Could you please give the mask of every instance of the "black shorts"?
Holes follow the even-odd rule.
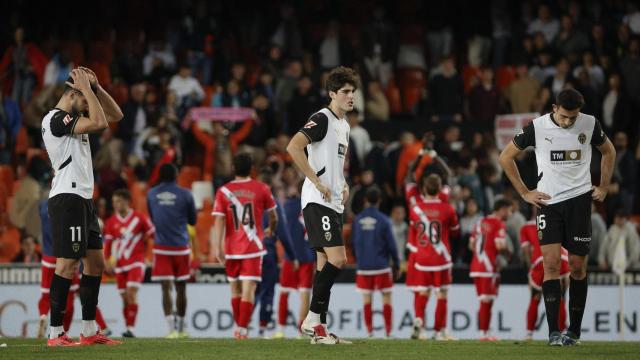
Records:
[[[342,215],[338,213],[330,208],[314,203],[308,203],[303,210],[303,215],[307,232],[310,247],[314,249],[319,249],[327,247],[332,247],[343,246],[342,230],[343,224],[342,219]]]
[[[591,201],[592,203],[591,190],[589,192],[561,202],[541,207],[538,214],[537,221],[538,236],[540,245],[554,244],[559,243],[572,254],[583,256],[588,255],[590,251],[591,233]]]
[[[75,194],[67,193],[63,193],[50,198],[48,202],[48,211],[52,231],[53,247],[53,256],[62,258],[79,259],[86,256],[86,250],[98,250],[102,249],[102,238],[97,213],[92,201]]]

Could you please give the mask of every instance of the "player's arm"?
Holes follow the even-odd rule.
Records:
[[[386,221],[384,232],[386,239],[387,248],[391,257],[392,263],[392,270],[394,275],[394,279],[398,280],[401,274],[399,270],[400,268],[400,261],[397,247],[395,239],[392,232],[391,227],[390,221]]]
[[[224,223],[225,219],[224,215],[214,215],[215,218],[213,228],[213,236],[212,240],[213,242],[212,247],[216,252],[216,256],[218,260],[221,264],[225,264],[225,258],[224,247],[225,249],[224,238],[225,225]]]
[[[192,225],[188,225],[189,236],[191,245],[192,253],[192,265],[195,264],[197,265],[194,267],[199,267],[200,257],[200,246],[195,235],[195,227]]]
[[[94,132],[104,130],[108,125],[103,109],[98,99],[92,90],[89,81],[87,73],[79,69],[75,69],[70,73],[74,83],[67,82],[66,84],[76,90],[82,93],[87,102],[88,106],[89,117],[81,117],[76,120],[74,125],[71,130],[71,134],[85,134]]]
[[[105,268],[105,272],[108,274],[113,274],[116,262],[115,258],[112,253],[112,246],[113,236],[109,232],[105,231],[103,235],[104,242],[103,249],[104,247]]]
[[[533,205],[538,208],[546,203],[543,201],[552,198],[544,193],[533,190],[529,191],[523,181],[515,163],[515,159],[518,154],[529,146],[535,146],[535,136],[533,123],[531,123],[524,128],[522,132],[515,136],[512,142],[509,143],[501,153],[499,157],[499,162],[515,189],[525,201]]]
[[[600,185],[592,187],[593,192],[591,197],[595,200],[602,202],[606,198],[611,181],[611,178],[613,173],[616,155],[616,151],[613,145],[601,129],[598,121],[596,119],[596,125],[594,128],[594,135],[592,138],[591,143],[602,153],[601,166],[601,174]]]
[[[526,234],[524,226],[521,229],[520,233],[521,245],[521,253],[525,264],[527,268],[529,268],[531,264],[532,250],[531,243],[528,238],[527,240]]]
[[[275,207],[271,209],[267,210],[268,220],[268,227],[264,230],[264,234],[267,238],[268,237],[272,236],[276,231],[278,223],[278,215]]]
[[[119,106],[113,98],[100,85],[96,75],[91,69],[84,67],[78,67],[83,71],[88,74],[91,87],[96,89],[96,93],[98,100],[102,106],[107,120],[109,122],[119,122],[124,116]]]

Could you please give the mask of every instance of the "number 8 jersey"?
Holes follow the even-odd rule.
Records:
[[[263,256],[266,252],[262,240],[264,236],[262,222],[264,210],[274,210],[277,206],[268,185],[254,179],[244,179],[231,181],[218,189],[216,193],[214,207],[212,215],[225,217],[225,258],[230,259],[243,259]]]
[[[452,261],[450,239],[451,236],[457,236],[459,229],[458,217],[453,207],[449,204],[438,199],[424,199],[414,203],[410,209],[410,217],[411,225],[415,234],[415,244],[417,251],[415,260],[417,269],[423,271],[441,271],[452,267]]]

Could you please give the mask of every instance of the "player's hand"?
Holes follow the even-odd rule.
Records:
[[[608,191],[609,190],[604,187],[598,186],[592,186],[592,198],[597,201],[602,202],[603,202],[607,195]]]
[[[314,184],[319,192],[322,194],[323,198],[326,202],[331,202],[331,190],[326,186],[319,181],[316,183],[314,183]]]
[[[343,189],[342,196],[342,204],[345,205],[348,200],[349,196],[349,187],[345,182],[345,185]]]
[[[264,237],[271,237],[273,236],[273,232],[270,227],[268,227],[264,229]]]
[[[298,260],[294,260],[293,262],[293,266],[295,271],[298,271],[300,267],[300,264]]]
[[[537,208],[538,208],[539,210],[540,206],[545,206],[546,204],[545,200],[549,200],[552,197],[547,194],[540,192],[536,190],[531,190],[533,191],[529,191],[522,196],[525,201],[533,205]]]
[[[75,83],[66,82],[66,86],[67,85],[78,91],[83,92],[91,91],[91,86],[87,74],[83,71],[79,69],[75,69],[71,71],[70,75],[74,82]]]
[[[82,67],[82,66],[78,68],[87,74],[90,84],[92,88],[96,88],[99,84],[98,79],[95,73],[90,69],[86,67]]]
[[[216,256],[217,259],[220,264],[224,265],[225,263],[225,255],[223,250],[218,250]]]
[[[399,268],[395,267],[393,269],[392,267],[392,272],[394,281],[399,281],[402,275],[402,271]]]

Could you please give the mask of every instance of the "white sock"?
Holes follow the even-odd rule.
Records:
[[[279,323],[278,327],[279,331],[284,332],[285,332],[285,330],[286,326],[284,325],[280,325]]]
[[[316,313],[313,312],[309,310],[306,317],[305,322],[309,323],[315,326],[321,323],[320,318],[320,314]]]
[[[95,336],[98,331],[98,329],[95,320],[83,320],[82,323],[82,335],[85,337]]]
[[[177,331],[179,332],[183,332],[185,327],[184,317],[177,316]]]
[[[60,335],[64,333],[64,329],[63,326],[50,326],[50,330],[49,339],[55,339],[59,337]]]
[[[173,315],[168,315],[166,316],[165,316],[167,323],[169,327],[169,331],[171,332],[175,330],[175,320]]]

